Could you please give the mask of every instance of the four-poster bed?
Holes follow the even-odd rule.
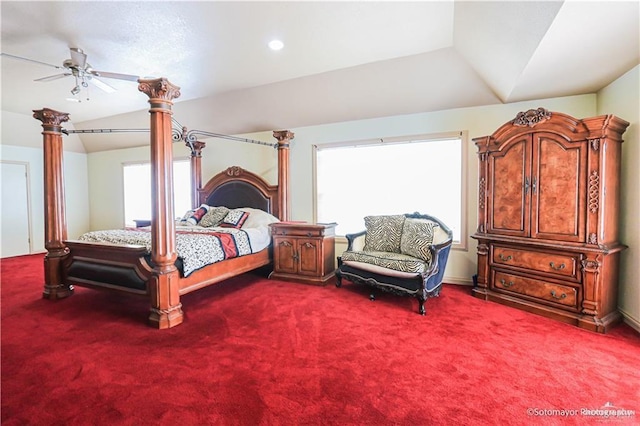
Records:
[[[150,139],[152,182],[152,215],[150,231],[151,249],[130,245],[114,245],[67,240],[62,153],[62,123],[69,119],[68,114],[48,109],[34,110],[34,117],[42,122],[44,155],[45,247],[47,251],[44,261],[45,277],[43,298],[54,300],[71,296],[75,285],[106,290],[137,294],[149,297],[150,303],[149,325],[161,329],[169,328],[181,324],[184,316],[179,296],[272,263],[271,247],[255,253],[211,264],[184,276],[176,265],[176,226],[174,221],[172,176],[173,142],[171,123],[172,100],[180,96],[179,89],[163,78],[139,81],[139,89],[150,97]],[[239,167],[231,167],[213,177],[203,187],[201,172],[201,152],[205,144],[190,137],[184,137],[187,146],[191,149],[192,199],[194,209],[201,204],[227,207],[231,209],[246,207],[263,210],[283,221],[289,220],[289,143],[294,135],[287,130],[273,131],[278,151],[278,185],[270,185],[260,177]]]

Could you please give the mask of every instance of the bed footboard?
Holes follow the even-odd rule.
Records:
[[[115,246],[107,244],[75,241],[64,241],[70,251],[63,263],[62,277],[65,284],[86,287],[114,290],[130,293],[145,295],[149,294],[148,283],[153,274],[153,270],[144,257],[148,253],[144,247],[136,246]]]

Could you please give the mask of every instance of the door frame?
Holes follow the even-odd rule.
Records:
[[[0,159],[0,163],[5,164],[22,165],[25,169],[26,196],[27,204],[27,222],[28,242],[28,246],[29,252],[25,254],[33,254],[33,240],[32,213],[31,190],[31,183],[30,162],[9,160]]]

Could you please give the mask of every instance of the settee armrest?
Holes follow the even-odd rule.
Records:
[[[359,232],[351,234],[346,234],[345,237],[348,242],[347,251],[359,251],[363,249],[365,242],[366,230],[364,230]]]
[[[432,254],[432,261],[429,270],[424,274],[425,286],[425,290],[429,293],[435,289],[439,288],[443,280],[446,267],[450,251],[453,243],[452,239],[449,239],[439,244],[435,244],[430,247],[430,250]]]

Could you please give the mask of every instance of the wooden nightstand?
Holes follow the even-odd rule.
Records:
[[[270,278],[316,285],[325,285],[328,280],[334,277],[335,265],[335,223],[329,224],[318,224],[287,222],[279,222],[270,225],[274,251],[274,271],[270,274]]]

